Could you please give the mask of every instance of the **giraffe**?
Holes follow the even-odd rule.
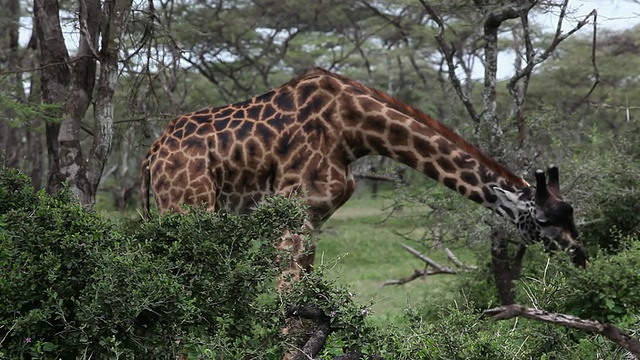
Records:
[[[170,122],[161,137],[154,142],[142,163],[142,199],[144,216],[149,217],[149,188],[153,192],[158,212],[181,211],[181,205],[205,205],[209,211],[223,211],[242,214],[249,212],[267,196],[274,194],[302,196],[308,207],[309,229],[318,229],[355,191],[355,181],[349,165],[357,159],[372,154],[389,157],[421,172],[451,189],[506,218],[516,225],[525,242],[542,240],[548,250],[561,249],[569,252],[574,263],[580,266],[588,265],[587,252],[579,241],[571,205],[564,201],[560,191],[558,167],[551,166],[546,173],[540,170],[535,173],[536,187],[532,185],[470,144],[450,128],[417,109],[383,92],[322,68],[314,68],[279,87],[248,100],[224,106],[204,109],[177,117]],[[289,233],[282,236],[278,247],[292,249],[294,258],[287,274],[295,281],[305,269],[310,269],[315,255],[315,240],[305,245],[302,238]]]

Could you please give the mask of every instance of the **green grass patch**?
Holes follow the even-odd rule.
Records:
[[[415,269],[422,269],[425,264],[405,250],[400,244],[404,242],[444,265],[452,266],[447,260],[443,250],[430,250],[419,244],[406,239],[400,234],[408,234],[411,238],[420,239],[427,229],[418,225],[426,220],[419,218],[429,209],[415,208],[405,208],[400,212],[390,216],[392,203],[388,194],[372,199],[369,194],[363,194],[350,200],[326,222],[318,239],[316,266],[321,263],[330,264],[338,259],[337,265],[325,272],[328,276],[337,278],[340,283],[348,286],[356,295],[356,300],[363,304],[372,303],[372,321],[382,326],[389,324],[400,324],[406,321],[404,311],[408,306],[417,307],[432,299],[452,298],[455,294],[457,275],[437,275],[419,279],[400,286],[381,286],[386,280],[403,278],[411,275]],[[470,251],[456,250],[456,255],[466,260],[472,260],[473,256]]]

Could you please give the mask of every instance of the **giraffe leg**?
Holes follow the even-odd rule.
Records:
[[[286,292],[290,290],[294,281],[299,281],[303,273],[311,268],[313,258],[305,251],[307,246],[305,236],[301,234],[293,233],[289,230],[285,230],[276,245],[276,249],[284,250],[288,257],[287,259],[279,258],[277,262],[284,261],[288,261],[288,265],[279,275],[277,281],[277,290],[280,292]],[[310,324],[301,319],[293,318],[286,318],[286,326],[282,329],[282,333],[293,339],[300,338],[308,329]],[[287,349],[282,359],[287,360],[295,359],[299,352],[300,344],[293,344],[295,345]]]
[[[331,184],[332,194],[338,196],[334,198],[319,200],[308,204],[312,210],[308,215],[309,220],[305,223],[305,229],[308,237],[288,231],[284,232],[276,248],[284,250],[290,250],[291,260],[288,268],[281,273],[277,282],[279,291],[286,291],[290,289],[293,282],[301,279],[303,273],[312,271],[316,252],[316,241],[317,233],[314,229],[319,229],[325,220],[329,218],[334,211],[348,200],[355,190],[355,181],[347,168],[344,172],[344,177],[339,179],[336,174],[333,181],[326,181],[327,184]],[[311,334],[316,321],[300,318],[288,318],[286,326],[282,331],[286,335],[290,336],[292,340],[301,339],[306,342]],[[287,360],[302,358],[309,358],[308,354],[304,354],[300,349],[303,345],[292,341],[292,345],[287,350],[282,359]],[[321,193],[317,198],[322,198]],[[317,182],[318,187],[320,182]]]
[[[282,271],[279,275],[277,283],[277,287],[278,291],[288,291],[291,287],[291,283],[294,281],[299,281],[306,266],[309,266],[307,256],[305,256],[305,241],[303,235],[293,233],[289,230],[285,230],[283,234],[280,238],[276,248],[280,250],[283,250],[290,254],[289,264],[287,268]],[[282,261],[284,259],[278,259],[278,262]]]

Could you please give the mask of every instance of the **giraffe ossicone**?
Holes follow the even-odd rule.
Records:
[[[574,261],[584,267],[588,256],[579,241],[571,206],[563,200],[560,193],[557,166],[548,170],[548,183],[544,172],[536,172],[536,188],[474,147],[448,127],[419,110],[385,93],[324,69],[316,68],[272,90],[248,100],[224,106],[204,109],[177,117],[169,123],[161,137],[153,143],[142,164],[142,193],[144,214],[149,217],[149,189],[152,188],[158,212],[181,211],[183,205],[205,205],[210,210],[244,213],[250,211],[267,196],[299,194],[308,205],[310,226],[317,229],[353,194],[356,185],[349,165],[360,157],[376,154],[389,157],[423,173],[473,201],[509,218],[516,224],[527,241],[542,239],[550,250],[555,247],[570,251]],[[288,271],[299,272],[313,263],[314,244],[300,244],[296,242],[294,248],[300,251],[294,255],[296,265]]]

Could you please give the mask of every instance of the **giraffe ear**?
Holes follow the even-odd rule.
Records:
[[[527,201],[523,201],[517,192],[512,192],[508,190],[498,187],[493,187],[494,192],[498,199],[498,203],[503,206],[507,207],[514,210],[527,211],[526,202]]]

